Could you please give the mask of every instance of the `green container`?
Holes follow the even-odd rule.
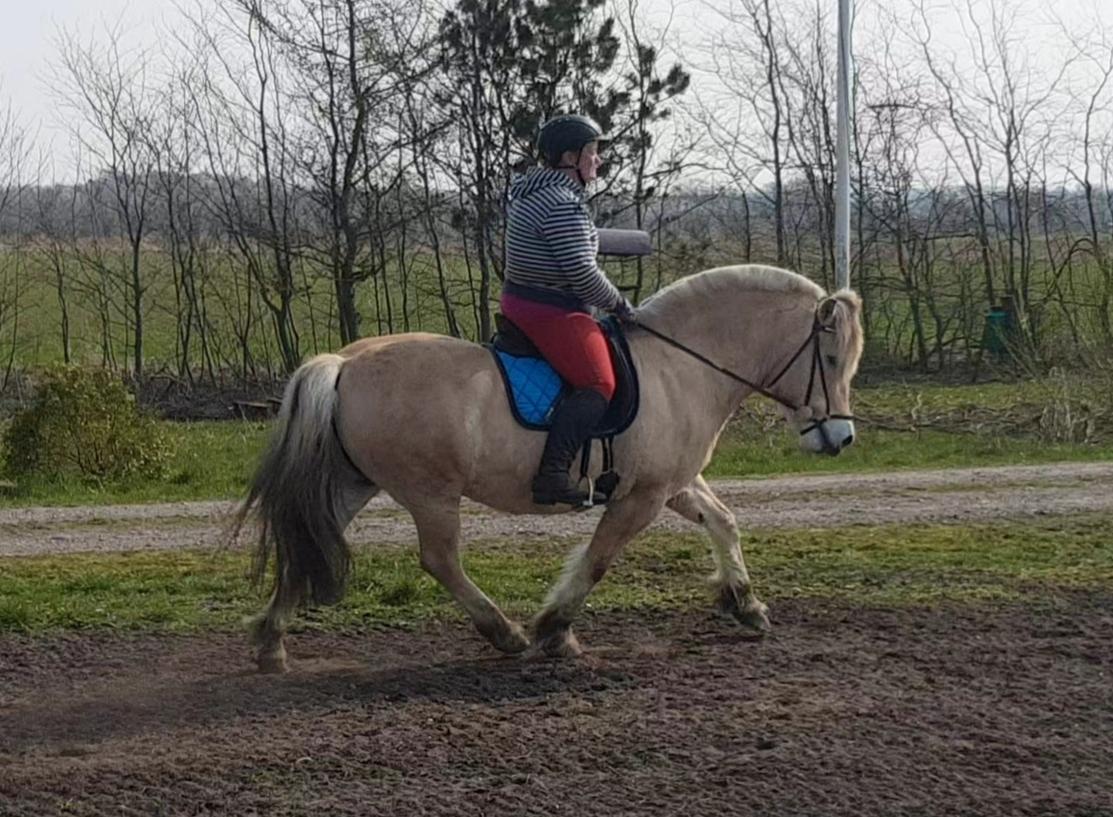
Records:
[[[999,307],[993,307],[986,313],[982,342],[983,349],[998,357],[1006,357],[1009,353],[1009,337],[1012,332],[1012,322],[1010,313]]]

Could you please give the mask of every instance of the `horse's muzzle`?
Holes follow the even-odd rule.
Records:
[[[814,421],[801,431],[802,439],[802,445],[810,451],[835,456],[854,442],[855,434],[853,419],[845,416],[833,416],[820,420]]]

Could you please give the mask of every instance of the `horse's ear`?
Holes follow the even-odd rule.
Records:
[[[819,304],[817,313],[820,324],[826,328],[834,328],[834,324],[839,304],[837,299],[833,297],[828,297]]]

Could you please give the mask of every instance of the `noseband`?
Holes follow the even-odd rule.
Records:
[[[814,390],[817,371],[825,402],[825,415],[814,420],[799,432],[802,436],[818,428],[829,448],[834,446],[827,432],[826,423],[830,420],[854,420],[853,415],[831,414],[828,383],[820,349],[820,335],[836,331],[821,322],[817,311],[813,317],[813,325],[809,335],[775,377],[767,385],[760,385],[712,361],[701,354],[670,337],[640,322],[634,322],[638,327],[661,340],[693,357],[708,366],[776,402],[795,413],[810,403]],[[770,391],[785,375],[806,351],[810,344],[812,348],[812,363],[807,390],[802,404],[797,405]]]

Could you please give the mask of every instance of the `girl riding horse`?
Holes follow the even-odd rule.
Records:
[[[583,505],[589,496],[568,475],[574,458],[604,414],[615,391],[615,378],[607,341],[591,313],[590,306],[613,312],[626,321],[634,320],[634,309],[597,266],[598,234],[586,207],[586,186],[597,178],[602,161],[598,151],[606,138],[598,124],[586,116],[566,115],[553,118],[541,127],[537,144],[541,165],[516,178],[511,186],[507,225],[505,279],[500,305],[503,314],[523,331],[572,389],[557,406],[532,489],[534,503]],[[592,495],[592,503],[606,502],[606,496]]]

